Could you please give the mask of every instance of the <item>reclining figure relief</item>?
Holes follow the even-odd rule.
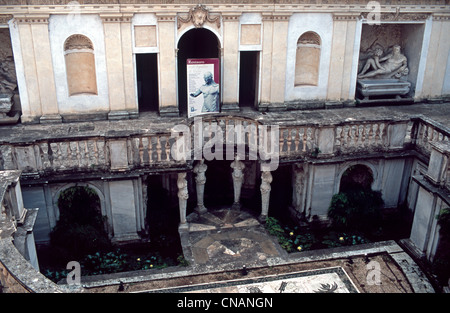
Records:
[[[407,65],[407,60],[406,56],[401,53],[401,48],[399,45],[395,45],[392,47],[392,51],[383,56],[384,52],[379,46],[371,53],[373,57],[369,57],[365,62],[363,67],[361,71],[358,75],[358,79],[371,78],[396,78],[398,79],[404,76],[407,76],[409,72]]]

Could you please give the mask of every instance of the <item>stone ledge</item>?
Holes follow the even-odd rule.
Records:
[[[23,287],[23,290],[32,293],[60,293],[67,292],[66,288],[61,288],[34,269],[28,261],[26,261],[13,244],[11,239],[0,239],[0,259],[1,263],[7,270],[9,274],[13,277],[15,281]]]

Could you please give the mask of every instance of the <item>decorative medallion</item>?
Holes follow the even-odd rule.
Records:
[[[190,9],[187,18],[183,18],[179,16],[178,17],[178,29],[181,28],[182,23],[187,23],[192,22],[196,28],[202,28],[205,22],[216,23],[217,28],[220,28],[220,16],[217,16],[211,17],[209,11],[204,5],[199,4],[193,8]]]

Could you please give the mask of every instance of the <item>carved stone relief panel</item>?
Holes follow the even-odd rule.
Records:
[[[0,70],[0,93],[12,93],[17,86],[17,83],[13,55],[11,41],[8,28],[0,28],[0,63],[1,61]]]
[[[200,4],[190,9],[188,13],[180,13],[177,17],[177,27],[179,35],[185,30],[193,25],[196,28],[201,28],[207,26],[213,29],[218,32],[220,32],[221,24],[221,15],[217,13],[211,13],[207,7]]]

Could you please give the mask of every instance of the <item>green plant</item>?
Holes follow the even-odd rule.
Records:
[[[127,254],[121,253],[119,249],[118,251],[104,252],[98,252],[85,256],[81,263],[84,276],[85,275],[97,275],[102,274],[115,273],[123,271],[127,269],[128,262],[127,259]]]
[[[446,238],[450,238],[450,208],[444,208],[446,209],[442,209],[437,217],[439,226],[440,226],[440,232],[441,236]]]
[[[268,217],[266,224],[266,228],[271,235],[276,236],[281,247],[288,252],[300,251],[309,250],[312,246],[315,240],[314,235],[310,233],[299,233],[297,227],[291,228],[287,226],[283,227],[277,219],[272,217]]]
[[[189,262],[187,261],[183,255],[179,255],[177,258],[177,261],[179,265],[185,267],[189,266]]]
[[[315,147],[311,153],[311,156],[315,158],[319,157],[318,156],[321,152],[321,151],[317,146],[316,149]]]
[[[437,249],[436,254],[432,263],[432,271],[436,276],[440,284],[445,285],[447,284],[450,277],[450,208],[446,208],[441,210],[438,216],[437,215],[438,224],[440,227],[439,233],[441,238]]]
[[[328,212],[328,217],[331,219],[333,227],[339,230],[348,230],[365,232],[366,233],[378,230],[381,224],[381,217],[380,210],[383,206],[383,202],[381,192],[364,189],[359,189],[340,193],[333,195]]]
[[[52,230],[50,234],[50,240],[51,244],[58,252],[58,257],[66,260],[80,259],[85,255],[94,253],[100,251],[110,250],[112,246],[108,236],[104,228],[104,220],[100,213],[100,201],[94,190],[88,187],[75,186],[62,191],[58,199],[58,205],[60,213],[60,217],[56,225]]]
[[[49,279],[56,283],[58,283],[61,279],[65,279],[67,276],[68,271],[66,270],[59,271],[47,269],[43,273],[44,277],[45,276]]]

